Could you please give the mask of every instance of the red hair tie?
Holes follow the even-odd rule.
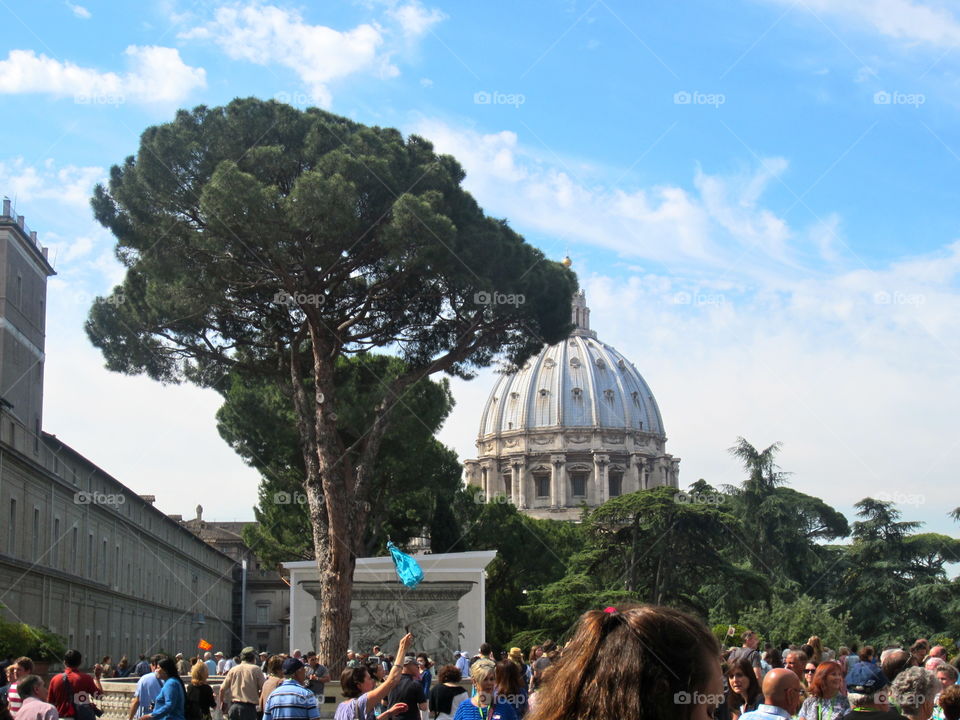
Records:
[[[617,609],[616,608],[612,606],[607,606],[603,611],[608,614],[613,614],[617,613]]]

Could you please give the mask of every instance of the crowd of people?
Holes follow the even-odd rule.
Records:
[[[700,620],[677,609],[642,604],[590,611],[582,616],[571,639],[562,648],[550,640],[524,654],[517,646],[498,655],[485,643],[474,656],[462,651],[438,668],[426,653],[412,654],[413,635],[407,633],[392,656],[375,647],[370,654],[349,652],[339,682],[343,700],[336,708],[334,720],[771,720],[781,718],[812,720],[960,720],[959,657],[949,658],[947,648],[918,639],[908,647],[826,647],[816,635],[802,645],[760,646],[756,632],[744,631],[740,647],[724,648]],[[330,674],[314,652],[271,655],[247,647],[234,659],[218,653],[189,658],[155,655],[131,665],[124,657],[115,667],[108,657],[95,664],[91,675],[81,671],[81,654],[71,649],[64,658],[65,672],[55,674],[48,683],[34,673],[31,658],[17,658],[4,671],[8,684],[0,689],[0,720],[97,720],[103,678],[138,677],[126,720],[211,720],[217,708],[230,720],[318,720]],[[211,675],[223,675],[217,691],[208,683]]]

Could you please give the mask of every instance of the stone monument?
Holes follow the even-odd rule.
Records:
[[[392,560],[389,556],[357,559],[354,577],[350,649],[367,652],[376,644],[386,652],[394,652],[406,629],[414,633],[416,650],[426,652],[438,663],[452,663],[457,651],[463,650],[474,654],[485,639],[485,568],[497,554],[493,551],[472,552],[415,556],[424,573],[424,580],[415,588],[404,587],[397,578]],[[303,650],[316,648],[316,618],[320,611],[320,586],[316,564],[312,561],[283,563],[290,574],[290,649],[299,648]]]

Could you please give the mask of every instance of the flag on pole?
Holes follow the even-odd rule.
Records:
[[[736,631],[735,627],[731,624],[728,628],[727,633],[726,632],[727,637],[732,637],[735,635]]]
[[[198,643],[198,649],[205,651],[209,651],[213,648],[213,644],[210,643],[203,639],[200,639]]]
[[[390,541],[388,541],[387,547],[391,554],[399,580],[406,586],[412,588],[416,587],[424,578],[423,572],[417,562],[413,557],[402,552]]]

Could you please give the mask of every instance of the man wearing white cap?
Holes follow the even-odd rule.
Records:
[[[456,662],[456,665],[461,674],[462,679],[469,677],[470,664],[469,657],[469,653],[461,651],[458,655]]]

